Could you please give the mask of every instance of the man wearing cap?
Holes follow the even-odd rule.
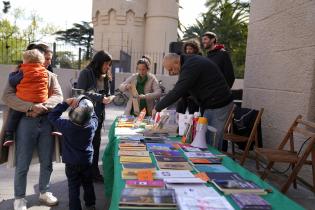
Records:
[[[217,65],[224,76],[226,81],[227,81],[229,87],[232,88],[235,79],[233,67],[230,57],[226,50],[224,49],[224,45],[220,44],[217,43],[217,36],[215,33],[211,32],[207,32],[202,35],[202,42],[203,46],[207,51],[207,57]]]
[[[202,115],[208,119],[208,125],[217,128],[216,137],[216,146],[218,149],[222,149],[223,134],[224,126],[229,113],[233,106],[232,97],[229,86],[227,84],[223,76],[217,66],[207,58],[197,55],[178,55],[174,53],[170,53],[165,56],[163,61],[163,65],[170,75],[179,75],[178,80],[174,87],[156,106],[152,113],[153,117],[157,111],[158,112],[176,102],[181,97],[187,94],[187,93],[192,96],[201,108]],[[207,137],[207,143],[213,143],[212,135]]]

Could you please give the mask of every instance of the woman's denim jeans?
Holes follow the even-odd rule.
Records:
[[[40,165],[39,192],[44,193],[48,190],[49,186],[50,177],[52,172],[52,160],[54,140],[51,134],[52,130],[52,127],[48,120],[47,115],[34,118],[23,116],[20,121],[16,133],[16,168],[15,173],[14,184],[15,198],[21,198],[25,197],[26,187],[27,175],[32,158],[32,155],[35,148],[37,149],[39,158]]]

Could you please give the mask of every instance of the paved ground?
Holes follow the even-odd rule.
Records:
[[[37,199],[38,195],[38,177],[39,165],[37,164],[31,166],[28,174],[27,197],[29,210],[66,210],[68,202],[67,184],[64,172],[64,165],[60,163],[54,163],[54,170],[51,179],[51,190],[58,198],[60,202],[58,206],[50,208],[51,207],[41,206]],[[13,185],[14,169],[8,169],[3,163],[0,167],[0,210],[12,210],[13,196]],[[315,194],[303,186],[302,184],[298,183],[298,190],[294,189],[291,187],[287,194],[290,198],[309,210],[315,210]],[[100,156],[100,161],[104,149],[108,141],[107,134],[108,129],[115,117],[123,113],[121,107],[110,106],[107,110],[106,115],[105,128],[103,132]],[[103,187],[102,184],[96,184],[95,189],[97,197],[97,209],[100,210],[106,209],[107,203],[104,197]],[[286,179],[282,176],[272,174],[268,179],[274,186],[278,187]],[[248,160],[245,165],[251,172],[256,172],[255,167],[255,162],[252,160]],[[1,112],[0,112],[0,127],[2,123]]]
[[[51,192],[53,192],[59,200],[59,205],[55,207],[50,207],[42,206],[38,201],[38,186],[39,168],[39,164],[31,165],[28,175],[27,194],[26,198],[28,201],[28,206],[30,210],[64,210],[68,209],[68,190],[67,183],[64,170],[64,164],[60,163],[54,163],[53,170],[54,168],[51,179]],[[7,168],[5,164],[1,164],[0,167],[0,210],[13,210],[13,200],[14,196],[13,186],[14,168]],[[115,117],[123,113],[123,109],[120,107],[110,106],[106,114],[105,128],[102,132],[102,138],[100,156],[100,160],[99,164],[101,168],[101,158],[105,147],[108,141],[107,133],[108,129]],[[96,202],[96,206],[97,210],[101,210],[106,209],[107,203],[104,197],[103,186],[102,184],[94,184],[97,199]],[[0,121],[0,127],[2,123],[2,117]]]

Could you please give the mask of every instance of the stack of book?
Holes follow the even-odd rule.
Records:
[[[251,181],[243,179],[239,174],[230,172],[222,173],[212,173],[206,172],[207,175],[212,183],[221,191],[225,194],[244,193],[250,193],[254,194],[265,195],[267,192],[262,188],[258,186],[258,185]]]
[[[163,144],[151,143],[147,143],[147,148],[153,153],[157,163],[159,169],[163,169],[184,170],[193,170],[193,169],[186,158],[183,155],[179,150],[175,150],[179,148],[177,145],[165,143]]]
[[[177,207],[175,193],[176,192],[172,189],[146,188],[126,188],[122,190],[122,191],[119,204],[119,208],[122,209],[176,209]]]
[[[272,206],[266,201],[259,196],[254,194],[245,194],[242,193],[238,194],[232,194],[231,197],[235,202],[241,210],[268,210],[272,209]]]

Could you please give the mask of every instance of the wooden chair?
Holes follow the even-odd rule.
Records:
[[[268,173],[274,164],[275,162],[288,163],[291,165],[292,171],[289,176],[287,180],[280,189],[284,194],[288,189],[293,181],[296,188],[295,181],[298,173],[304,164],[308,164],[312,165],[313,179],[313,189],[315,192],[315,123],[303,120],[301,115],[298,115],[290,127],[284,138],[277,148],[277,149],[258,148],[255,150],[257,157],[260,157],[268,161],[267,167],[261,177],[263,179],[267,178]],[[294,139],[297,135],[305,137],[305,144],[303,143],[302,145],[304,149],[299,153],[295,150],[294,145]],[[311,153],[312,160],[306,160]],[[286,145],[290,150],[285,149]]]
[[[233,129],[234,111],[236,107],[237,106],[234,106],[230,113],[224,129],[224,140],[225,140],[232,143],[232,154],[228,153],[228,155],[231,155],[234,159],[236,158],[235,151],[235,144],[238,143],[243,143],[247,144],[242,155],[240,159],[240,165],[243,165],[249,153],[252,144],[257,147],[258,145],[258,134],[257,136],[258,130],[258,126],[261,120],[262,115],[264,110],[263,108],[259,111],[257,115],[253,125],[249,136],[242,136],[234,133]],[[256,162],[256,167],[258,167],[258,162]]]

